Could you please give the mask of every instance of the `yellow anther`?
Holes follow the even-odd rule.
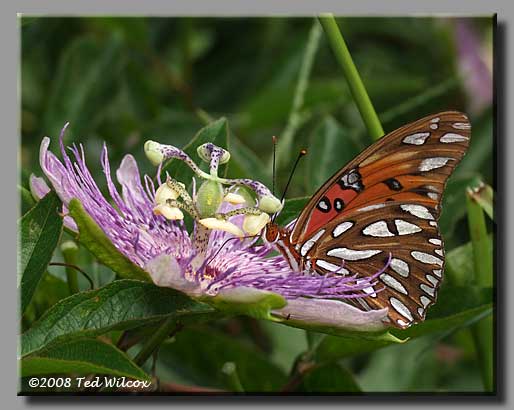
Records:
[[[243,222],[243,230],[251,235],[255,235],[259,234],[264,227],[270,220],[270,216],[266,213],[262,213],[258,215],[245,215]]]
[[[211,217],[207,218],[201,219],[197,222],[210,229],[217,230],[221,230],[232,234],[238,237],[243,237],[244,233],[238,226],[228,221]]]
[[[179,208],[173,207],[164,204],[160,204],[155,207],[154,207],[153,211],[155,215],[161,215],[165,217],[166,219],[171,220],[181,220],[185,217],[184,216],[182,212]]]

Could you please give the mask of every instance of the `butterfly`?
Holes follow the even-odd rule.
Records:
[[[267,241],[274,244],[289,263],[292,269],[321,275],[334,274],[368,277],[387,267],[378,278],[380,289],[371,286],[363,290],[362,296],[349,302],[364,310],[388,308],[388,324],[398,328],[406,328],[425,319],[427,308],[436,303],[437,293],[443,277],[445,253],[438,223],[441,211],[441,200],[447,180],[464,155],[470,143],[471,126],[466,115],[455,111],[447,111],[423,118],[389,133],[367,148],[325,182],[312,197],[294,221],[282,228],[272,221],[266,226],[264,234]]]

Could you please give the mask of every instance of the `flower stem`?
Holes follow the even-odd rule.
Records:
[[[308,86],[314,60],[319,44],[321,36],[321,29],[315,19],[311,28],[309,34],[302,60],[294,94],[292,105],[287,124],[278,141],[276,148],[276,162],[278,167],[282,166],[288,162],[291,157],[292,147],[294,136],[298,130],[310,116],[308,113],[302,111],[304,103],[305,95]]]
[[[323,28],[335,55],[342,68],[353,97],[356,103],[366,127],[371,137],[375,140],[379,139],[384,133],[382,126],[365,88],[358,71],[353,61],[350,53],[333,15],[329,14],[324,14],[319,16],[319,20]]]
[[[232,391],[237,392],[244,392],[244,390],[238,375],[237,370],[235,363],[231,362],[226,362],[222,368],[222,373],[225,375],[227,383]]]
[[[492,269],[493,265],[491,249],[488,243],[489,239],[486,226],[484,211],[480,205],[473,196],[474,193],[472,189],[468,189],[466,200],[468,215],[468,224],[472,245],[475,276],[474,278],[476,285],[482,288],[487,287],[492,287],[493,283]],[[485,391],[493,391],[493,319],[491,314],[472,326],[471,331],[474,341],[476,351],[482,370],[482,378]]]
[[[72,266],[76,265],[78,249],[77,245],[72,241],[66,241],[61,244],[61,249],[66,265],[65,269],[70,296],[80,291],[78,283],[78,279],[76,270]]]
[[[152,354],[160,345],[167,338],[176,334],[183,328],[183,324],[176,324],[176,318],[172,315],[167,318],[150,338],[146,342],[141,349],[134,359],[134,361],[137,365],[142,366]]]

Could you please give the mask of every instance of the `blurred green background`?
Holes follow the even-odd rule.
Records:
[[[57,151],[57,138],[64,122],[71,122],[65,141],[84,143],[88,164],[100,186],[105,187],[99,156],[103,141],[107,143],[113,168],[127,152],[135,156],[143,172],[156,173],[144,156],[143,144],[148,139],[178,146],[184,146],[210,118],[227,117],[231,131],[229,143],[232,159],[227,172],[230,177],[249,176],[271,186],[271,135],[278,135],[279,141],[278,180],[279,193],[284,188],[295,153],[303,147],[310,151],[297,172],[287,197],[310,196],[324,180],[371,143],[339,67],[321,30],[312,26],[319,23],[310,18],[25,18],[20,19],[21,41],[21,185],[26,187],[29,174],[42,175],[38,162],[39,143],[44,135],[52,137],[52,150]],[[478,178],[493,185],[492,50],[493,18],[341,18],[337,20],[386,133],[430,113],[452,109],[467,112],[473,127],[471,149],[448,183],[440,224],[447,251],[469,242],[465,202],[465,187]],[[471,336],[464,329],[450,334],[426,336],[406,344],[386,348],[333,363],[321,376],[305,379],[304,391],[483,391],[479,365]],[[224,383],[212,377],[210,355],[234,348],[243,362],[252,360],[274,368],[263,373],[285,376],[300,353],[307,349],[305,331],[245,318],[227,319],[185,331],[163,348],[157,371],[165,380],[219,387]],[[94,271],[99,285],[112,279],[112,274],[85,254],[82,267]],[[460,283],[469,271],[456,269],[448,274],[446,281]],[[303,69],[304,94],[297,83]],[[50,269],[57,279],[63,275],[59,268]],[[290,146],[282,141],[284,133],[292,137]],[[194,344],[194,340],[209,340],[205,346]],[[54,284],[47,288],[56,293],[61,285]],[[311,59],[304,57],[309,46]]]

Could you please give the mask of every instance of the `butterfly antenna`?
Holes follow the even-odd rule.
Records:
[[[273,150],[273,154],[272,171],[272,191],[273,195],[275,194],[276,174],[276,151],[277,137],[275,136],[272,137]]]
[[[286,194],[297,166],[301,158],[307,154],[307,150],[305,149],[300,150],[300,151],[296,160],[293,167],[288,180],[282,196],[281,199],[281,203],[284,199]]]

